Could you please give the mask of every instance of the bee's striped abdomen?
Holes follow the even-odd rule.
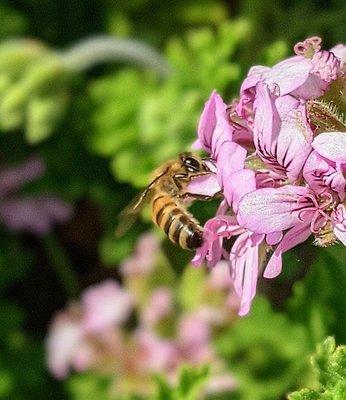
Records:
[[[152,200],[153,221],[164,231],[171,241],[183,248],[192,250],[202,246],[202,234],[203,232],[197,221],[184,210],[178,206],[172,197],[167,194],[161,192],[154,196]]]

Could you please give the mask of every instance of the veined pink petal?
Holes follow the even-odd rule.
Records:
[[[224,195],[229,205],[233,208],[234,212],[237,212],[239,202],[243,196],[247,193],[256,189],[256,185],[255,174],[253,171],[246,169],[242,169],[231,174],[228,179],[224,180]]]
[[[332,215],[334,222],[334,233],[339,240],[346,246],[346,209],[344,205],[340,204],[339,204],[336,209],[333,213]]]
[[[256,87],[257,83],[261,81],[264,74],[269,72],[271,68],[264,66],[258,65],[260,66],[255,66],[251,67],[246,78],[244,80],[241,86],[240,91],[241,96],[246,91],[251,88]]]
[[[224,186],[226,180],[228,180],[233,173],[237,171],[242,170],[244,167],[246,156],[246,150],[239,145],[235,143],[230,141],[225,141],[220,148],[217,161],[217,170],[218,178],[220,186]]]
[[[239,315],[244,316],[249,312],[252,300],[255,296],[258,276],[258,264],[259,260],[258,251],[258,246],[253,246],[247,233],[244,233],[237,238],[230,252],[230,262],[234,278],[234,286],[237,293],[241,300]]]
[[[270,89],[273,90],[275,86],[279,87],[280,96],[283,96],[292,92],[301,86],[307,81],[310,72],[312,68],[311,61],[303,56],[293,56],[273,66],[270,71],[264,74],[264,82],[269,85]]]
[[[329,83],[337,79],[340,73],[340,59],[334,55],[334,53],[326,50],[322,50],[315,53],[311,61],[313,66],[311,73],[318,75],[323,81]]]
[[[291,229],[284,235],[282,241],[278,245],[270,259],[265,269],[263,276],[266,278],[274,278],[280,274],[282,269],[282,253],[289,250],[294,247],[298,244],[303,242],[309,237],[311,233],[310,228],[310,222],[308,223],[300,223],[296,225]]]
[[[318,135],[313,141],[312,146],[320,155],[328,159],[337,163],[346,163],[346,136],[345,132],[326,132]]]
[[[277,98],[271,93],[266,85],[259,84],[257,88],[257,97],[256,102],[257,106],[254,124],[254,140],[256,149],[258,154],[261,158],[271,169],[280,174],[288,177],[293,183],[300,177],[304,163],[312,149],[311,145],[313,134],[307,120],[305,106],[300,105],[299,101],[288,95]]]
[[[213,267],[221,260],[223,253],[223,238],[229,238],[244,232],[244,228],[239,226],[234,216],[225,216],[219,215],[207,221],[204,227],[203,238],[203,243],[201,247],[197,249],[195,257],[192,261],[193,265],[198,266],[206,259],[209,267]]]
[[[274,143],[275,143],[280,130],[281,124],[280,117],[275,105],[276,96],[270,92],[267,85],[261,83],[257,85],[256,110],[254,125],[254,142],[257,150],[262,157],[263,158],[272,153]]]
[[[293,211],[300,196],[308,193],[309,189],[298,186],[288,185],[277,189],[267,188],[259,189],[248,193],[240,200],[237,218],[240,225],[255,233],[262,233],[266,234],[280,231],[291,228],[299,221],[296,214]]]
[[[336,79],[340,72],[340,60],[332,53],[328,51],[317,51],[311,59],[298,55],[285,60],[277,64],[268,72],[263,76],[263,80],[273,92],[275,86],[279,87],[280,97],[288,94],[301,99],[308,99],[320,97],[328,88],[331,82]]]
[[[346,180],[342,172],[337,169],[335,162],[328,160],[320,155],[317,151],[313,151],[309,156],[304,166],[303,173],[304,178],[308,185],[313,189],[315,193],[320,194],[324,192],[325,190],[330,189],[337,193],[341,201],[343,201],[345,197]]]
[[[217,122],[211,142],[211,154],[214,159],[218,160],[221,149],[224,143],[232,143],[233,129],[230,124],[225,113],[217,117]]]
[[[276,103],[281,119],[281,127],[278,138],[275,154],[279,165],[283,167],[288,178],[294,183],[301,175],[304,164],[312,149],[311,145],[313,137],[313,133],[307,120],[306,113],[306,109],[304,105],[300,105],[296,108],[293,106],[297,105],[290,95],[277,99]]]
[[[215,91],[213,91],[209,99],[206,103],[198,124],[198,138],[202,146],[206,151],[210,153],[212,149],[211,142],[212,144],[212,139],[217,122],[218,117],[224,113],[225,113],[226,107],[220,95]]]
[[[243,278],[245,265],[247,245],[249,236],[247,232],[246,232],[238,236],[233,245],[230,254],[230,259],[231,273],[234,284],[235,291],[239,298],[241,298],[243,291]]]

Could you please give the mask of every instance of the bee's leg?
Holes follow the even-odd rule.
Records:
[[[177,174],[173,175],[173,180],[178,189],[181,189],[182,185],[181,186],[181,181],[189,181],[190,179],[190,178],[189,174],[188,174],[180,173],[182,174]]]
[[[189,199],[187,198],[204,201],[209,201],[218,197],[222,194],[222,191],[220,191],[211,196],[194,193],[186,192],[181,195],[180,197],[183,199]]]
[[[198,194],[187,192],[186,192],[180,196],[183,199],[193,199],[197,200],[208,201],[214,198],[214,196],[211,196]]]
[[[180,173],[173,175],[173,180],[176,186],[179,190],[182,188],[181,182],[189,182],[195,178],[199,176],[209,175],[209,172],[202,172],[200,173],[194,174],[192,177],[191,174],[185,173]]]

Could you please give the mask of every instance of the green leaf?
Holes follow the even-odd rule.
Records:
[[[323,343],[317,346],[317,350],[315,355],[311,357],[311,364],[314,371],[317,376],[321,386],[320,390],[303,389],[299,391],[292,393],[288,396],[288,400],[313,400],[317,399],[326,400],[341,400],[346,398],[346,346],[340,346],[336,347],[335,341],[333,337],[328,337]]]

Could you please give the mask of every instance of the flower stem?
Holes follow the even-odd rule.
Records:
[[[67,296],[70,298],[76,298],[79,293],[79,285],[78,278],[68,257],[65,251],[57,239],[57,238],[52,235],[45,235],[42,239],[42,243],[43,245],[50,264],[51,264],[65,291]]]
[[[164,77],[170,73],[170,68],[166,60],[158,52],[148,45],[139,41],[128,39],[120,39],[101,35],[91,37],[83,40],[71,47],[61,55],[61,60],[66,68],[75,72],[84,71],[98,64],[108,62],[117,62],[122,61],[133,62],[147,66],[153,69],[160,75]]]

